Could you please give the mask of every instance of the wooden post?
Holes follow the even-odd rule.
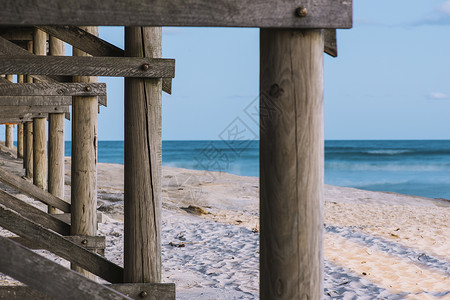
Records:
[[[260,291],[261,299],[323,299],[323,169],[324,165],[323,118],[323,56],[324,44],[321,30],[294,30],[260,29],[260,86],[261,90],[260,105],[260,225],[261,229],[260,258]]]
[[[161,95],[162,83],[161,79],[139,79],[125,78],[125,126],[124,205],[124,282],[133,283],[141,282],[154,283],[161,281],[161,242],[160,231],[161,197]],[[161,57],[161,27],[126,27],[125,32],[125,48],[126,56],[133,57]]]
[[[71,212],[71,235],[82,235],[95,236],[97,225],[97,125],[98,103],[97,97],[73,97],[72,110],[72,137],[71,196],[72,201]],[[97,82],[97,77],[75,76],[73,82]],[[98,36],[98,27],[81,27],[87,31]],[[73,56],[90,56],[84,52],[73,47]],[[76,266],[72,266],[74,270],[82,273],[90,277],[89,273]]]
[[[11,125],[7,124],[5,127],[5,146],[10,149],[14,148],[13,147],[13,125]],[[6,75],[6,79],[10,81],[11,82],[13,82],[13,75]]]
[[[49,138],[48,143],[48,191],[52,194],[64,200],[64,117],[65,117],[64,113],[51,113],[49,116],[49,127],[48,134]],[[64,56],[64,42],[50,35],[49,45],[50,47],[50,55],[55,56]],[[56,208],[49,206],[47,211],[52,214],[56,213]]]
[[[46,179],[47,157],[47,149],[46,126],[46,118],[33,118],[33,183],[39,187],[43,189],[47,189]],[[46,33],[36,28],[33,37],[33,50],[34,54],[39,55],[46,55],[47,51],[47,42]]]
[[[19,123],[17,129],[17,157],[19,158],[23,158],[24,152],[24,125],[23,123]],[[23,83],[24,81],[24,76],[22,75],[17,75],[17,82],[19,83]]]
[[[5,146],[10,149],[14,148],[13,147],[13,131],[14,125],[10,125],[8,123],[5,127],[6,131],[5,132]]]
[[[32,163],[33,165],[32,158],[32,132],[33,131],[29,132],[29,129],[33,127],[28,125],[28,123],[33,123],[31,122],[25,122],[24,125],[24,140],[23,138],[24,146],[23,167],[25,170],[25,175],[28,179],[33,177],[32,170]],[[33,42],[29,40],[27,47],[28,50],[31,54],[33,51]],[[33,83],[33,78],[30,76],[25,76],[24,80],[28,83]]]

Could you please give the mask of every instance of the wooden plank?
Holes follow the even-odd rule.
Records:
[[[15,124],[22,123],[33,120],[29,117],[10,117],[0,116],[0,124],[13,123]]]
[[[352,24],[352,0],[305,0],[301,2],[290,0],[269,1],[265,0],[233,0],[219,1],[197,0],[186,1],[168,0],[145,0],[133,2],[116,0],[103,1],[80,0],[75,3],[62,0],[48,0],[44,3],[31,0],[3,0],[0,15],[0,24],[7,25],[88,25],[111,26],[178,26],[223,27],[297,28],[350,28]],[[306,16],[300,17],[295,13],[301,4],[308,10]]]
[[[64,238],[84,248],[92,251],[95,250],[104,250],[106,247],[106,241],[104,236],[64,236]],[[9,237],[9,239],[22,245],[30,249],[35,250],[42,250],[42,247],[38,243],[25,239],[21,237]]]
[[[337,57],[337,46],[336,29],[327,29],[325,30],[324,31],[324,52],[333,57]]]
[[[260,96],[260,122],[261,126],[260,149],[260,299],[323,299],[323,170],[324,166],[323,113],[323,57],[324,43],[322,30],[277,30],[265,29],[260,31]]]
[[[34,288],[44,292],[49,296],[55,299],[65,299],[69,300],[86,299],[101,300],[106,299],[129,300],[132,299],[106,286],[97,283],[50,260],[45,258],[6,238],[0,237],[0,271]],[[26,298],[30,300],[35,298]]]
[[[64,212],[70,212],[70,204],[59,198],[41,189],[24,179],[11,173],[0,167],[0,181],[35,199],[40,201],[48,205],[51,205],[59,209]]]
[[[72,96],[4,96],[0,95],[0,106],[10,106],[14,105],[31,106],[68,106],[72,105]],[[107,105],[106,100],[106,96],[98,96],[98,104],[106,106]],[[0,84],[0,90],[4,86]]]
[[[27,74],[52,75],[87,76],[103,76],[153,78],[174,77],[175,67],[175,59],[116,57],[83,57],[69,56],[65,57],[37,56],[0,56],[0,73]]]
[[[125,282],[161,282],[161,180],[161,97],[162,84],[160,79],[156,80],[125,78],[125,104],[124,181],[124,262]],[[125,32],[125,46],[127,56],[140,57],[160,57],[162,52],[161,42],[162,32],[161,27],[126,27]]]
[[[143,299],[154,300],[175,300],[176,298],[175,284],[169,283],[134,283],[132,284],[127,283],[123,284],[111,284],[106,286],[118,291],[131,298],[137,300]],[[7,299],[11,300],[18,299],[49,300],[53,299],[41,292],[27,286],[0,286],[0,299]],[[144,291],[148,296],[142,296]]]
[[[42,105],[38,106],[34,106],[26,105],[27,106],[19,105],[10,105],[8,106],[4,105],[0,105],[0,111],[1,115],[22,115],[40,113],[63,113],[70,112],[70,110],[69,106],[53,106],[55,105],[49,106],[51,105],[47,106]],[[0,102],[2,101],[2,97],[0,95]]]
[[[80,266],[94,274],[112,283],[121,283],[123,280],[123,269],[119,266],[107,260],[103,257],[84,248],[58,234],[27,219],[12,211],[6,209],[0,205],[0,226],[28,240],[38,243],[43,248],[55,254]]]
[[[34,27],[31,26],[27,27],[18,26],[16,27],[0,27],[0,36],[8,40],[13,41],[32,41],[33,37]]]
[[[105,83],[19,83],[15,84],[0,84],[0,95],[5,96],[53,96],[57,97],[66,96],[106,96],[107,91]]]
[[[37,223],[62,235],[70,235],[70,225],[46,213],[23,201],[4,191],[0,190],[0,204],[4,205],[4,206],[17,212],[23,216]]]
[[[70,44],[78,49],[87,53],[93,56],[116,57],[124,57],[124,50],[111,44],[84,30],[76,26],[37,26],[42,30]],[[171,95],[172,87],[172,78],[163,78],[163,91]]]

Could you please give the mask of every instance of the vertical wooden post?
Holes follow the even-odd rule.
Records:
[[[161,282],[161,245],[160,228],[161,194],[161,115],[162,81],[158,79],[141,79],[125,78],[125,138],[124,213],[124,282]],[[126,56],[133,57],[161,57],[161,27],[126,27],[125,32],[125,48]]]
[[[323,131],[323,38],[321,30],[294,30],[260,29],[260,87],[261,91],[260,116],[261,125],[260,146],[260,224],[261,229],[260,258],[260,291],[261,299],[323,299],[323,293],[323,166],[324,152]]]
[[[23,123],[19,123],[17,129],[17,157],[19,158],[23,158],[24,152],[24,127]],[[17,82],[19,83],[23,83],[24,81],[24,76],[22,75],[17,75]]]
[[[46,118],[42,118],[33,118],[33,183],[39,187],[43,189],[47,188],[46,180],[47,154],[46,122]],[[35,55],[46,55],[47,51],[47,42],[46,33],[36,28],[33,37],[33,51]]]
[[[10,125],[8,123],[5,127],[5,146],[8,148],[12,149],[13,147],[13,131],[14,125]]]
[[[49,123],[48,134],[49,138],[48,143],[48,191],[52,194],[64,200],[64,117],[64,113],[51,113],[49,116]],[[50,51],[50,55],[55,56],[64,56],[64,42],[50,35],[49,43]],[[55,207],[48,206],[48,212],[53,214],[57,212]]]
[[[5,127],[5,146],[10,149],[14,148],[13,147],[13,125],[11,125],[7,124]],[[13,75],[6,75],[6,79],[10,81],[11,82],[13,82]]]
[[[98,103],[97,97],[74,97],[72,105],[72,137],[71,196],[72,201],[71,212],[71,235],[83,235],[96,236],[97,218],[96,212],[97,210],[97,125]],[[97,77],[75,76],[73,82],[97,82]],[[98,27],[81,27],[85,30],[98,36]],[[74,47],[73,52],[73,56],[90,56]],[[74,269],[92,278],[91,274],[73,265]]]
[[[24,125],[24,150],[23,163],[23,167],[25,170],[25,175],[28,179],[33,177],[32,170],[32,164],[33,166],[32,157],[32,130],[30,133],[29,129],[32,129],[32,125],[28,125],[28,123],[33,123],[31,122],[25,122]],[[32,53],[33,51],[33,42],[29,40],[27,47],[29,52]],[[26,75],[24,79],[27,83],[33,83],[33,78],[30,76]]]

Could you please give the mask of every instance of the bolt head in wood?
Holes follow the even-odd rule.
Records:
[[[82,239],[82,244],[85,245],[87,245],[88,242],[85,238],[83,241]]]
[[[93,89],[89,86],[86,86],[85,89],[86,92],[91,92],[92,90]]]
[[[138,295],[142,298],[143,298],[147,296],[149,294],[145,291],[143,291]]]
[[[146,71],[148,71],[150,68],[149,64],[144,64],[141,66],[141,70]]]
[[[299,17],[306,17],[307,13],[307,9],[305,7],[301,6],[297,8],[296,11],[296,15]]]

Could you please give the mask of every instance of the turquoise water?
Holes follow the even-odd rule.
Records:
[[[376,191],[388,191],[428,197],[450,199],[450,140],[415,141],[411,140],[392,141],[325,141],[325,183],[335,185],[353,187]],[[259,141],[241,141],[237,144],[226,141],[163,141],[163,165],[192,169],[219,171],[248,176],[259,176]],[[123,141],[98,141],[98,161],[123,164]],[[66,142],[66,155],[70,156],[70,142]]]

